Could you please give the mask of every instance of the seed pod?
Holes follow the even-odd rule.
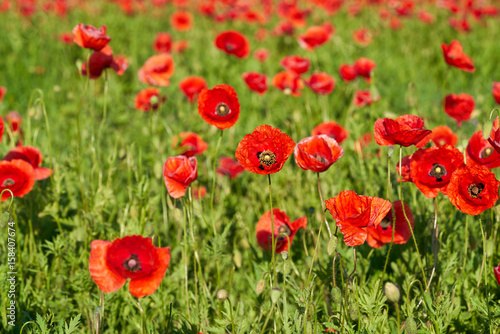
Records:
[[[335,287],[332,288],[331,292],[332,300],[333,304],[338,305],[340,305],[342,301],[342,294],[340,288],[335,286]]]
[[[359,308],[357,304],[358,303],[353,303],[349,305],[348,310],[349,315],[351,320],[353,321],[357,321],[358,320],[358,316]]]
[[[417,334],[417,326],[416,322],[413,317],[412,318],[411,316],[407,318],[405,324],[406,333],[409,334]]]

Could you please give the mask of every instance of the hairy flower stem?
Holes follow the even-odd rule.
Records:
[[[438,233],[437,214],[437,205],[436,200],[436,196],[433,201],[434,211],[434,221],[432,239],[433,263],[434,261],[433,266],[429,280],[428,285],[427,283],[426,291],[429,290],[435,271],[438,261],[438,248],[439,246]]]
[[[465,225],[464,236],[464,254],[463,263],[462,270],[463,268],[463,273],[465,273],[466,263],[468,246],[468,227],[469,215],[466,215]]]
[[[142,334],[147,334],[146,319],[145,313],[140,303],[140,301],[138,297],[137,300],[137,305],[141,314],[142,318]]]
[[[427,281],[423,267],[422,261],[415,236],[414,233],[413,229],[404,209],[403,190],[403,184],[402,186],[403,181],[402,172],[402,146],[400,146],[400,154],[399,158],[400,172],[400,198],[403,210],[403,214],[407,223],[408,223],[412,236],[417,254],[419,262],[419,264],[423,277],[424,282],[424,286],[427,286]]]
[[[99,171],[99,186],[101,185],[102,181],[102,174],[101,170],[102,166],[101,142],[102,132],[107,116],[107,108],[108,86],[108,72],[106,69],[104,72],[104,96],[103,117],[101,123],[99,127],[97,139],[97,143],[96,147],[98,152],[98,161],[100,166]]]
[[[276,270],[275,257],[276,241],[274,235],[274,218],[272,201],[271,180],[271,176],[272,175],[268,174],[269,192],[269,199],[271,211],[271,250],[273,274],[273,278],[274,286],[277,286],[277,277]]]
[[[482,275],[484,268],[486,260],[486,236],[483,230],[482,221],[480,217],[479,219],[480,226],[481,232],[481,236],[483,244],[483,256],[480,271],[479,278],[477,286],[478,289],[480,285],[482,280]],[[487,282],[485,277],[485,284],[487,287]]]
[[[216,147],[213,163],[213,176],[211,194],[211,198],[210,203],[213,227],[213,232],[215,237],[216,233],[216,230],[214,213],[213,211],[215,196],[215,187],[217,174],[216,171],[217,158],[218,152],[222,138],[223,134],[223,130],[220,130],[220,134]]]
[[[323,219],[327,228],[329,235],[330,238],[332,238],[332,234],[328,222],[326,218],[325,212],[326,208],[325,207],[325,203],[323,199],[320,182],[320,174],[318,171],[317,176],[317,184],[318,192],[322,208],[322,213]]]

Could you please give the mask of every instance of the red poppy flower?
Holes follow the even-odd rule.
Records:
[[[464,93],[458,95],[454,94],[450,94],[445,97],[444,102],[444,108],[446,113],[451,117],[456,120],[458,126],[461,126],[461,122],[464,121],[469,120],[472,113],[475,107],[475,102],[473,97]]]
[[[488,141],[496,151],[500,153],[500,136],[499,121],[499,117],[498,117],[494,120],[492,129],[489,139],[488,137]]]
[[[257,49],[253,54],[254,58],[260,62],[264,62],[268,59],[270,54],[268,50],[266,49],[264,49],[260,48],[262,49]]]
[[[466,33],[471,31],[472,27],[468,19],[464,18],[460,18],[452,17],[447,21],[452,28],[461,33]]]
[[[494,268],[494,273],[497,280],[497,282],[500,286],[500,262],[498,266]]]
[[[424,195],[429,198],[433,198],[437,196],[440,191],[445,194],[447,193],[447,187],[454,171],[459,168],[464,164],[463,156],[459,150],[449,145],[439,147],[434,146],[430,148],[417,150],[411,157],[410,168],[411,180]]]
[[[377,97],[374,99],[372,98],[370,90],[357,90],[354,97],[353,102],[354,105],[360,108],[365,106],[370,105],[374,102],[378,101],[381,98]]]
[[[280,253],[288,250],[291,245],[295,235],[300,228],[307,228],[307,217],[301,217],[297,219],[292,223],[286,213],[275,207],[273,211],[274,238],[276,244],[275,253]],[[272,229],[271,218],[271,210],[269,210],[261,217],[256,227],[256,238],[259,245],[262,249],[267,251],[270,250],[272,238],[271,233]]]
[[[396,167],[396,168],[398,175],[398,182],[402,181],[403,182],[412,182],[411,173],[411,169],[412,155],[407,155],[409,156],[404,156],[401,160],[401,164],[402,168],[400,168],[400,163],[398,160]]]
[[[242,74],[242,78],[249,89],[256,92],[261,95],[265,93],[266,92],[268,88],[267,83],[267,77],[265,74],[261,74],[257,72],[247,72]]]
[[[406,147],[417,144],[419,142],[425,137],[431,133],[432,131],[424,129],[424,121],[419,117],[412,115],[404,115],[398,117],[394,120],[387,118],[376,120],[374,127],[374,134],[375,140],[380,146],[399,145]]]
[[[434,16],[430,13],[424,10],[420,10],[418,14],[418,19],[422,22],[430,24],[434,22],[435,20]]]
[[[180,91],[189,99],[190,103],[193,103],[198,96],[200,92],[207,88],[207,84],[205,80],[201,77],[197,76],[189,76],[180,81],[179,86]]]
[[[216,172],[221,175],[227,175],[232,179],[233,179],[246,170],[245,169],[237,160],[235,160],[230,157],[225,156],[220,158],[219,163],[219,167],[217,167]]]
[[[354,144],[354,150],[357,154],[361,156],[362,159],[365,159],[365,151],[370,145],[373,141],[373,134],[371,133],[365,133],[356,140]],[[370,153],[369,155],[368,153],[368,157],[371,157]],[[377,158],[381,155],[377,154]]]
[[[165,101],[165,97],[160,97],[160,93],[159,89],[153,87],[149,87],[142,90],[136,95],[134,102],[135,108],[140,111],[147,112],[151,110],[156,110],[161,102]]]
[[[473,166],[476,165],[483,165],[489,169],[500,167],[500,153],[496,151],[489,141],[483,138],[482,131],[476,131],[469,140],[468,145],[466,149],[466,159],[467,165]]]
[[[394,238],[393,242],[396,244],[405,244],[410,238],[412,234],[411,230],[415,226],[414,225],[414,218],[410,207],[404,202],[404,211],[401,200],[397,200],[393,202],[393,208],[395,216],[395,223]],[[374,248],[379,248],[388,243],[391,243],[393,231],[393,213],[391,209],[376,228],[372,226],[367,227],[367,240],[368,245]],[[410,228],[408,221],[411,223],[411,229]]]
[[[313,136],[302,139],[295,147],[294,154],[297,165],[304,170],[310,170],[318,173],[325,171],[334,163],[343,156],[343,150],[336,140],[326,135],[319,135],[317,136]]]
[[[444,125],[440,126],[436,126],[432,131],[432,133],[430,139],[436,146],[440,146],[449,145],[455,146],[458,142],[458,137],[448,126]]]
[[[212,90],[205,89],[198,95],[198,112],[206,122],[222,130],[233,126],[238,120],[240,112],[240,106],[236,92],[233,87],[225,84],[213,86]]]
[[[278,129],[268,125],[260,125],[253,132],[245,136],[238,145],[236,152],[236,158],[246,170],[255,173],[264,175],[279,172],[288,158],[294,151],[295,143],[289,136]]]
[[[291,55],[293,56],[288,56],[283,58],[280,62],[280,65],[286,70],[294,74],[299,75],[308,71],[309,70],[310,62],[307,58],[299,57],[301,56]]]
[[[0,161],[0,192],[6,189],[10,189],[15,197],[22,197],[31,191],[35,182],[35,176],[33,167],[30,163],[20,159],[14,159],[16,160],[8,161],[4,160]],[[4,192],[1,201],[3,201],[11,197],[9,192]]]
[[[301,47],[306,50],[310,51],[314,51],[314,49],[324,44],[330,40],[332,35],[333,35],[333,31],[331,26],[329,27],[325,25],[319,26],[312,26],[308,28],[305,33],[298,36],[298,42]]]
[[[89,65],[87,66],[87,62],[82,63],[81,73],[83,76],[87,76],[87,68],[88,66],[89,71],[88,75],[90,79],[96,79],[100,77],[103,71],[107,68],[112,68],[118,75],[122,75],[128,66],[128,62],[124,58],[114,57],[113,52],[110,46],[106,46],[99,51],[94,51],[91,55],[89,59]]]
[[[197,179],[197,161],[196,157],[189,157],[183,155],[167,158],[163,168],[163,173],[164,179],[169,195],[175,198],[183,197],[189,184]]]
[[[108,293],[116,291],[124,285],[130,277],[129,290],[134,297],[140,298],[154,293],[159,287],[169,265],[170,259],[170,248],[158,248],[153,245],[151,238],[146,238],[136,235],[116,239],[113,242],[101,240],[95,240],[91,242],[91,248],[89,262],[89,267],[90,275],[101,291]]]
[[[465,165],[456,170],[451,179],[447,189],[448,196],[452,204],[461,211],[467,214],[474,215],[478,215],[485,210],[493,207],[499,198],[499,190],[500,182],[495,178],[495,174],[490,171],[486,166],[469,166]]]
[[[354,31],[352,36],[354,41],[358,44],[362,46],[366,46],[372,43],[373,39],[371,32],[368,28],[363,27]]]
[[[170,17],[170,23],[174,30],[181,31],[187,31],[191,29],[192,28],[193,20],[192,14],[186,11],[178,11],[173,13]]]
[[[307,85],[317,94],[326,95],[330,94],[335,88],[335,79],[326,73],[322,72],[318,72],[311,75],[309,79],[304,80]]]
[[[339,71],[340,75],[345,82],[348,82],[353,80],[356,79],[357,75],[357,71],[355,66],[353,65],[343,64],[339,67]]]
[[[348,137],[348,133],[342,126],[337,123],[333,121],[329,121],[318,124],[312,131],[312,136],[323,135],[323,134],[333,138],[340,144]]]
[[[208,147],[208,144],[197,134],[193,132],[181,132],[178,137],[174,136],[172,144],[172,148],[177,148],[181,155],[186,155],[184,156],[190,157],[204,153]],[[178,142],[180,138],[180,144]]]
[[[158,86],[162,87],[171,85],[169,80],[174,72],[174,63],[173,59],[171,55],[166,53],[162,53],[157,55],[151,56],[139,70],[138,73],[139,81],[140,81],[146,84]]]
[[[371,74],[372,70],[376,68],[376,64],[373,60],[366,58],[360,58],[355,62],[354,66],[356,70],[357,75],[361,76],[365,78],[366,82],[371,82]]]
[[[402,28],[403,27],[403,23],[402,22],[399,18],[394,16],[395,17],[391,17],[389,24],[389,27],[393,30],[398,30]]]
[[[493,82],[492,87],[492,93],[495,100],[499,105],[500,103],[500,82]],[[0,101],[1,103],[1,99],[0,97]],[[0,94],[1,96],[1,92]]]
[[[174,41],[172,44],[172,52],[175,53],[179,54],[183,52],[188,49],[189,45],[189,42],[186,40],[177,40],[179,41]]]
[[[302,80],[298,77],[286,71],[277,73],[273,78],[272,85],[275,87],[283,91],[284,95],[301,96],[301,90],[303,86]]]
[[[293,25],[288,21],[281,21],[276,24],[276,25],[272,31],[274,36],[283,36],[281,35],[293,36],[295,33],[295,29]]]
[[[246,37],[238,31],[231,30],[220,33],[215,40],[215,46],[219,49],[227,53],[235,56],[239,58],[245,58],[249,55],[250,51],[250,45]]]
[[[22,133],[21,129],[23,121],[21,116],[18,112],[14,111],[10,111],[5,117],[5,120],[9,125],[10,130],[15,134]]]
[[[5,88],[7,87],[1,86],[0,87],[0,103],[1,103],[3,99],[6,94],[7,89]]]
[[[192,195],[194,200],[198,200],[205,197],[207,192],[207,188],[204,186],[193,186],[192,189]]]
[[[340,194],[325,201],[326,207],[336,221],[336,226],[339,227],[344,236],[344,243],[348,246],[355,246],[363,244],[367,237],[367,227],[372,226],[376,228],[391,209],[391,202],[377,197],[363,196],[358,195],[353,191],[341,191]]]
[[[38,148],[30,146],[19,146],[10,150],[7,154],[2,160],[5,161],[10,161],[18,159],[25,161],[31,164],[31,165],[34,170],[34,175],[36,180],[43,180],[49,177],[53,172],[53,170],[48,168],[42,167],[41,166],[43,159],[40,151]]]
[[[172,47],[172,38],[170,34],[168,33],[161,32],[157,34],[153,43],[153,48],[156,53],[169,53]]]
[[[63,43],[68,45],[73,43],[73,38],[72,33],[66,32],[64,32],[59,35],[59,41]]]
[[[104,24],[99,30],[91,25],[84,25],[82,22],[73,28],[73,41],[81,47],[86,48],[92,49],[98,51],[102,49],[110,42],[111,38],[106,35],[106,27]]]
[[[458,68],[464,71],[471,72],[475,72],[475,67],[473,63],[472,59],[463,52],[463,48],[459,41],[453,40],[449,46],[444,43],[441,45],[446,63],[450,65]]]

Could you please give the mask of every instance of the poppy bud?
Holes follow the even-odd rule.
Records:
[[[492,120],[488,120],[484,123],[483,128],[483,133],[482,131],[483,137],[484,139],[488,139],[490,136],[491,132],[493,128],[493,122]]]
[[[242,263],[242,257],[241,252],[240,252],[237,250],[236,249],[233,256],[233,260],[237,268],[240,268]]]
[[[338,242],[338,238],[336,236],[332,236],[328,244],[327,252],[330,257],[336,250]]]
[[[405,325],[406,333],[411,334],[417,334],[417,325],[413,317],[408,317],[406,320]]]
[[[400,291],[398,287],[398,286],[391,282],[386,282],[384,286],[384,293],[389,301],[395,303],[397,303],[399,301],[400,297]]]
[[[348,310],[349,315],[352,321],[357,321],[359,317],[359,308],[357,304],[358,303],[353,303],[349,305]]]
[[[278,300],[281,294],[281,289],[278,287],[276,287],[271,290],[271,299],[273,303],[276,303]]]
[[[223,289],[219,289],[221,290],[218,290],[216,296],[219,301],[224,301],[228,298],[228,294],[227,290]]]
[[[338,305],[340,305],[342,301],[342,294],[340,288],[335,286],[335,287],[332,288],[331,292],[332,300],[333,304]]]
[[[288,258],[288,251],[284,251],[280,253],[282,254],[281,255],[283,260],[287,260]]]
[[[260,295],[263,291],[265,288],[265,280],[259,280],[259,281],[256,286],[256,291],[257,295]]]

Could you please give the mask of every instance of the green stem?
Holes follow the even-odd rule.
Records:
[[[323,199],[320,182],[320,174],[318,171],[317,176],[317,183],[318,193],[319,195],[322,208],[322,212],[323,220],[324,221],[328,231],[330,239],[331,237],[332,239],[332,234],[328,222],[326,218],[325,212],[326,208],[325,207],[325,203]]]
[[[429,290],[435,271],[437,265],[438,259],[438,234],[437,213],[437,197],[435,197],[433,201],[434,211],[434,221],[432,239],[433,263],[434,261],[433,266],[430,278],[428,284],[425,291]]]
[[[221,128],[220,133],[220,135],[218,140],[215,152],[213,163],[213,177],[211,193],[211,198],[210,202],[211,208],[212,221],[214,237],[217,233],[216,232],[216,227],[214,214],[213,210],[215,197],[215,187],[217,174],[216,172],[217,158],[218,152],[223,134],[223,130]]]
[[[108,84],[108,72],[106,69],[104,72],[104,96],[103,117],[98,131],[97,142],[98,160],[100,167],[102,167],[101,162],[102,164],[101,158],[102,154],[101,153],[101,142],[102,132],[107,116],[107,106]],[[99,185],[101,185],[101,170],[99,170]]]
[[[146,318],[145,313],[140,303],[139,298],[137,298],[137,305],[140,311],[142,318],[142,334],[146,334],[147,333],[146,324]]]
[[[274,221],[273,212],[271,182],[271,176],[272,175],[268,174],[269,192],[269,199],[271,211],[271,242],[272,240],[271,246],[273,275],[274,286],[273,287],[277,285],[277,277],[276,272],[275,257],[276,241],[274,235]]]
[[[468,247],[468,227],[469,215],[466,215],[465,225],[464,236],[464,256],[462,269],[464,274],[465,274],[466,263]]]
[[[483,257],[480,270],[480,276],[478,282],[477,287],[478,289],[482,280],[482,274],[483,272],[486,259],[486,238],[485,234],[483,230],[482,221],[480,217],[479,220],[481,232],[481,234],[483,245]],[[485,277],[485,285],[487,285],[487,282]]]

